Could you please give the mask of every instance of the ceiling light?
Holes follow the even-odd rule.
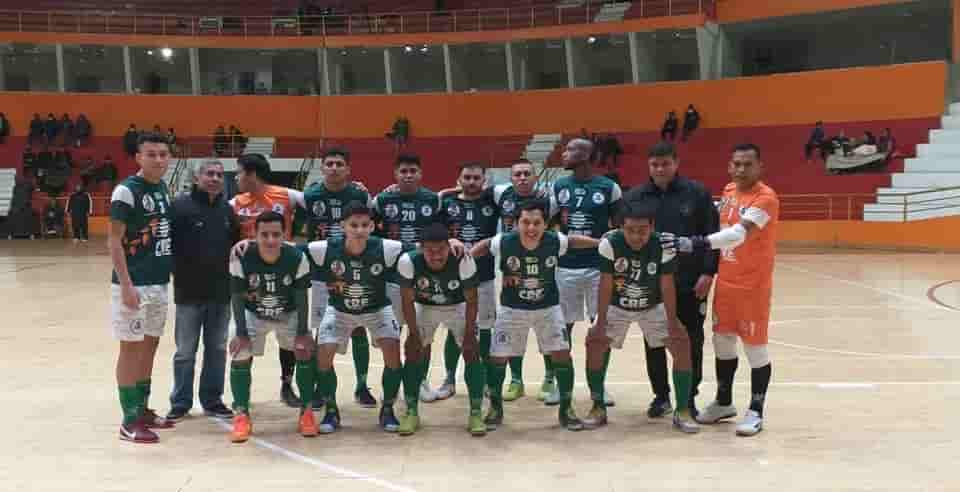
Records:
[[[161,56],[164,58],[168,59],[172,57],[173,55],[173,50],[170,48],[165,47],[160,50]]]
[[[594,36],[589,36],[587,39],[587,43],[590,44],[592,44],[596,42],[597,40],[598,39]]]

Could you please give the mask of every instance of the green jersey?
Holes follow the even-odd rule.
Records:
[[[632,249],[627,243],[623,231],[617,230],[602,239],[598,249],[601,257],[599,271],[613,275],[613,291],[610,305],[629,311],[643,311],[656,306],[662,302],[660,279],[662,275],[675,273],[677,269],[676,251],[662,249],[658,233],[652,233],[646,244],[639,250]]]
[[[267,320],[286,320],[296,309],[294,297],[296,290],[310,288],[310,264],[301,251],[295,247],[286,244],[282,245],[280,255],[275,263],[267,263],[261,256],[256,243],[252,243],[241,258],[231,260],[230,271],[234,294],[246,295],[245,309],[255,314],[257,318]]]
[[[493,237],[496,233],[499,214],[491,193],[485,192],[481,197],[475,200],[465,200],[454,195],[444,198],[441,209],[445,220],[450,230],[451,236],[461,241],[468,249],[481,240]],[[476,259],[478,274],[477,282],[486,282],[494,279],[494,259],[490,255]]]
[[[373,201],[373,207],[376,222],[381,226],[381,236],[388,239],[410,243],[420,242],[420,235],[423,228],[439,219],[439,204],[438,195],[425,188],[421,188],[412,194],[401,194],[397,192],[381,192]]]
[[[403,254],[398,262],[399,286],[414,288],[415,302],[426,305],[443,306],[460,304],[465,302],[464,289],[477,288],[478,280],[477,264],[472,257],[465,255],[460,259],[450,254],[443,270],[437,271],[430,269],[422,252],[417,250]]]
[[[338,311],[349,314],[364,314],[378,311],[391,304],[386,294],[386,282],[391,271],[395,270],[397,261],[403,250],[403,244],[397,241],[371,237],[367,241],[364,251],[356,256],[348,254],[345,239],[334,239],[327,241],[314,241],[307,245],[308,256],[316,268],[325,273],[325,277],[329,294],[329,305]]]
[[[524,197],[519,195],[511,183],[504,183],[493,188],[493,200],[500,215],[501,223],[501,233],[513,232],[516,222],[517,215],[521,206],[527,202],[538,198],[537,193]],[[548,213],[552,217],[556,211],[556,204],[552,197],[543,199],[549,202],[549,208]],[[547,217],[548,222],[550,217]]]
[[[519,233],[515,232],[495,236],[490,242],[490,252],[497,257],[498,267],[502,272],[503,277],[500,301],[502,305],[516,309],[531,310],[545,309],[559,304],[559,298],[555,275],[558,259],[567,254],[568,240],[566,235],[552,231],[546,231],[537,248],[530,251],[522,245]]]
[[[610,228],[610,223],[615,216],[622,194],[620,187],[614,182],[606,177],[596,176],[582,182],[571,176],[565,176],[553,183],[552,193],[555,198],[560,216],[559,220],[561,231],[567,234],[575,234],[600,239]],[[599,266],[600,258],[596,249],[588,248],[575,251],[561,260],[561,267],[572,269],[595,268]]]
[[[324,183],[313,183],[304,192],[304,199],[306,208],[308,229],[307,234],[308,241],[336,239],[343,238],[343,231],[341,223],[342,215],[347,204],[357,201],[366,205],[370,201],[369,194],[351,182],[341,191],[331,191],[327,189]]]
[[[130,278],[134,286],[161,285],[168,283],[172,269],[172,245],[170,215],[170,208],[166,186],[163,182],[157,183],[149,183],[140,176],[136,175],[124,180],[116,186],[112,194],[110,212],[111,220],[126,224],[126,232],[121,239]],[[115,270],[112,275],[112,283],[119,284],[118,277]]]

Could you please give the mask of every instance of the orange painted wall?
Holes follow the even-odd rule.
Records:
[[[907,3],[908,0],[719,0],[717,9],[719,22],[725,23],[784,16],[815,13],[820,12],[899,3]]]
[[[778,241],[783,244],[799,244],[829,247],[881,248],[886,249],[960,251],[960,216],[899,223],[844,221],[788,221],[781,223],[778,233]]]
[[[554,132],[575,132],[584,127],[596,131],[648,131],[660,128],[664,113],[694,103],[703,115],[703,126],[715,128],[805,124],[818,120],[833,122],[918,118],[940,115],[943,109],[946,66],[941,61],[905,65],[836,70],[710,81],[635,85],[585,89],[518,92],[319,97],[251,96],[147,96],[10,93],[0,94],[0,106],[13,123],[15,135],[23,135],[33,112],[85,113],[93,120],[98,135],[120,135],[131,121],[141,125],[156,123],[177,128],[179,135],[205,135],[221,123],[237,123],[250,135],[268,135],[292,137],[381,137],[398,114],[408,115],[414,136],[488,136]],[[889,89],[910,87],[910,97],[889,97]]]

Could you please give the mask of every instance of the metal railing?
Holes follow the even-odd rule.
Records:
[[[527,28],[605,22],[600,15],[606,1],[588,0],[581,5],[567,6],[550,4],[519,7],[433,11],[377,13],[356,13],[314,16],[283,15],[265,16],[193,15],[83,11],[50,11],[0,10],[0,31],[69,33],[202,36],[316,36],[370,34],[469,32]],[[715,16],[716,0],[634,0],[623,18],[647,18],[697,14]]]
[[[880,197],[891,197],[899,199],[899,209],[895,211],[884,212],[882,211],[872,213],[882,213],[897,214],[903,222],[908,221],[910,212],[926,212],[960,207],[960,186],[947,187],[911,192],[905,192],[883,193],[877,194],[878,199],[877,203],[891,204],[892,203],[878,201]],[[956,192],[955,196],[942,196],[944,193]],[[944,200],[955,199],[955,203],[943,203]],[[912,199],[915,197],[920,197],[920,199]],[[941,197],[936,195],[941,193]]]
[[[807,221],[828,220],[863,220],[864,204],[873,203],[877,195],[873,193],[852,193],[850,194],[788,194],[778,195],[780,203],[779,220]],[[722,198],[715,195],[714,200],[718,201]]]

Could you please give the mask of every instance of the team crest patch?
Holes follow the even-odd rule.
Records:
[[[553,256],[551,256],[546,259],[545,264],[547,268],[552,268],[556,266],[557,262],[557,257]]]
[[[283,284],[286,286],[290,286],[293,282],[291,275],[287,274],[283,277]]]
[[[516,204],[511,200],[506,200],[505,202],[504,200],[502,207],[504,211],[508,214],[512,212],[515,208]]]
[[[331,267],[330,266],[331,271],[335,276],[340,277],[344,274],[346,269],[346,265],[340,260],[335,260],[337,261],[332,262]]]
[[[461,283],[457,280],[451,280],[448,284],[448,289],[451,290],[455,290],[459,288]]]
[[[647,273],[650,275],[655,275],[657,271],[657,264],[654,262],[649,262],[647,266]]]
[[[318,199],[313,205],[312,209],[315,216],[323,216],[326,210],[326,206],[324,202]]]
[[[488,205],[482,208],[481,212],[484,216],[488,217],[492,216],[494,212],[493,207],[492,207]]]
[[[570,193],[568,189],[563,189],[557,194],[557,199],[560,204],[566,204],[570,199]]]
[[[378,276],[383,272],[383,265],[379,263],[374,263],[370,268],[371,275]]]
[[[738,211],[738,214],[742,217],[744,216],[747,210],[747,207],[740,207]]]
[[[592,199],[594,203],[598,205],[602,205],[605,201],[606,199],[602,192],[596,192],[592,195]]]
[[[614,268],[616,272],[621,273],[625,273],[629,265],[629,261],[625,258],[618,258],[614,264]]]
[[[385,215],[389,218],[393,218],[397,216],[399,212],[397,205],[392,203],[385,206],[384,211]]]
[[[284,206],[278,203],[273,205],[272,210],[274,212],[279,214],[283,214],[284,212]]]
[[[430,283],[429,279],[425,277],[420,277],[417,281],[417,287],[421,290],[425,290],[429,289]]]
[[[507,259],[506,265],[507,264],[508,269],[515,272],[520,270],[520,262],[519,258],[515,256],[512,256]]]
[[[250,274],[248,277],[248,282],[249,286],[253,289],[257,289],[259,287],[260,283],[260,278],[258,274]]]
[[[427,205],[423,205],[421,208],[421,214],[425,217],[429,217],[432,215],[433,211],[431,206]]]
[[[455,204],[450,204],[447,209],[447,213],[452,217],[459,217],[460,213],[460,208],[457,204],[453,203]]]
[[[156,204],[152,196],[148,194],[144,194],[142,198],[142,205],[146,212],[150,213],[154,211],[156,207]]]

